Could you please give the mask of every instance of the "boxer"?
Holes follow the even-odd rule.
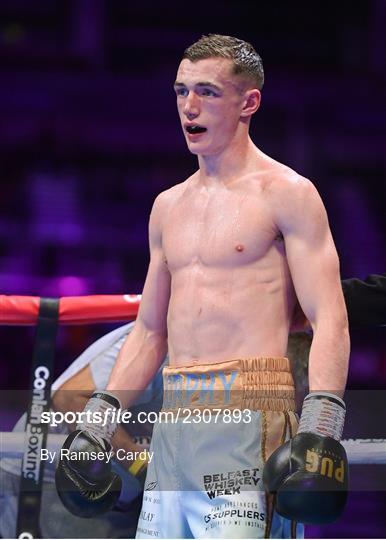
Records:
[[[156,424],[152,441],[154,458],[148,472],[142,509],[136,536],[140,537],[285,537],[295,533],[294,521],[324,522],[336,519],[343,510],[347,489],[347,459],[339,442],[346,412],[343,397],[348,370],[349,340],[347,317],[339,276],[339,263],[323,204],[312,182],[265,154],[249,138],[250,121],[260,106],[264,76],[261,58],[250,44],[231,36],[212,35],[203,37],[184,52],[174,85],[181,125],[188,148],[198,159],[198,170],[187,179],[156,197],[149,222],[150,262],[135,328],[122,347],[105,392],[95,393],[84,411],[116,411],[129,406],[157,372],[168,347],[171,365],[164,371],[164,412],[170,412],[174,420]],[[65,506],[80,514],[114,505],[119,496],[120,480],[107,463],[73,462],[61,460],[56,475],[57,490]],[[314,331],[309,364],[309,394],[305,400],[297,434],[293,381],[285,354],[291,317],[297,298]],[[76,453],[85,448],[107,451],[118,425],[111,423],[103,430],[91,423],[78,427],[64,445]]]

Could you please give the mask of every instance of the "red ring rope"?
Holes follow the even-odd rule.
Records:
[[[114,322],[125,321],[135,319],[137,315],[141,297],[139,294],[127,294],[123,295],[103,295],[75,296],[63,297],[59,299],[59,324],[83,324],[103,322]],[[38,317],[40,301],[40,297],[32,296],[24,296],[0,295],[0,324],[9,325],[32,325],[36,324]]]

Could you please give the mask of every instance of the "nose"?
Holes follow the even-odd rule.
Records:
[[[193,92],[189,92],[184,105],[183,112],[188,119],[192,119],[198,116],[200,112],[199,103],[199,99],[197,95]]]

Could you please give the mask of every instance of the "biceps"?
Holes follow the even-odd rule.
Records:
[[[344,303],[340,280],[338,256],[330,233],[328,231],[319,242],[311,242],[301,238],[291,238],[286,241],[287,258],[295,290],[301,306],[310,322],[314,322],[319,314],[339,312]]]
[[[138,314],[137,320],[144,324],[147,330],[156,332],[165,335],[167,334],[166,324],[170,293],[170,274],[165,261],[161,248],[153,250],[143,291],[140,307]]]

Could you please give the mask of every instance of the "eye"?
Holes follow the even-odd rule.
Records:
[[[175,88],[176,95],[179,96],[185,97],[189,94],[188,93],[187,89],[182,87],[177,87],[179,88]]]
[[[217,93],[211,89],[207,88],[204,88],[201,93],[204,96],[217,97]]]

